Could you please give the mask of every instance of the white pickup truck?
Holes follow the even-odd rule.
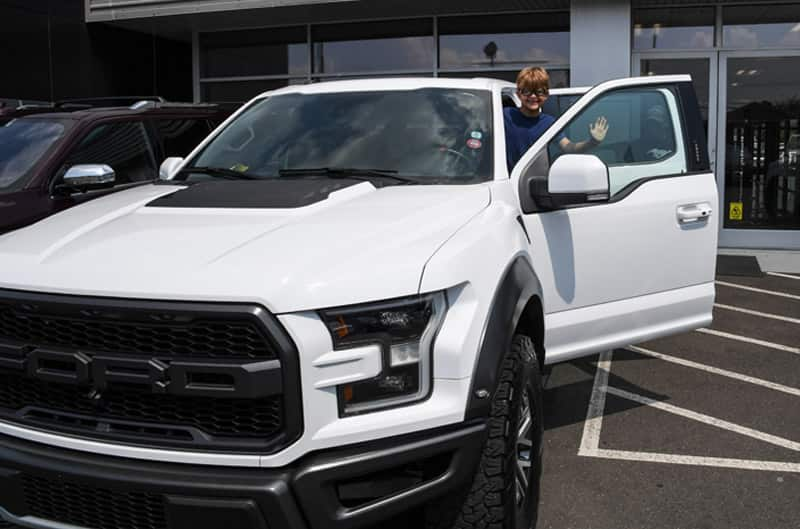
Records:
[[[708,325],[713,311],[717,189],[707,158],[705,133],[689,76],[618,79],[591,88],[568,108],[510,172],[506,165],[502,107],[513,104],[513,85],[492,79],[404,79],[347,81],[288,87],[256,97],[216,130],[184,160],[168,159],[162,167],[162,181],[108,195],[0,237],[0,519],[32,529],[351,529],[376,526],[411,512],[429,527],[526,529],[535,525],[543,430],[541,371],[545,365]],[[586,139],[589,124],[602,114],[610,125],[605,141],[584,154],[561,154],[557,138]],[[72,168],[63,181],[78,190],[109,184],[116,168],[100,165]]]

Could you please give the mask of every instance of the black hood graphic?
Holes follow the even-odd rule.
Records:
[[[205,208],[238,208],[269,209],[297,208],[311,205],[324,200],[333,192],[361,183],[360,180],[350,179],[335,180],[324,178],[292,179],[276,179],[232,181],[221,180],[196,183],[170,194],[162,196],[147,204],[148,207]]]

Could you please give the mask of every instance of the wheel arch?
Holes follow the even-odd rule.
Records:
[[[533,340],[541,368],[544,364],[544,317],[540,283],[528,259],[520,254],[507,267],[496,288],[483,332],[475,365],[465,413],[465,420],[487,417],[490,410],[492,396],[497,388],[504,355],[511,345],[513,337],[516,333],[526,334]]]

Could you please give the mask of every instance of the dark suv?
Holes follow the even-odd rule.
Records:
[[[142,101],[128,107],[85,108],[89,105],[62,105],[49,111],[17,117],[0,126],[0,234],[34,222],[63,209],[116,190],[156,179],[161,162],[169,156],[186,156],[230,112],[213,105],[169,103],[161,101]],[[105,185],[80,185],[81,179],[64,178],[68,171],[76,166],[83,170],[97,170],[104,167],[108,173]]]

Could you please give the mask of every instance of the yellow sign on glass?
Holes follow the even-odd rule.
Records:
[[[730,202],[729,205],[729,220],[743,220],[743,202]]]

